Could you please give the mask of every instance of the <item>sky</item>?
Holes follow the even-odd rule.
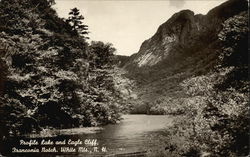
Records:
[[[117,50],[116,54],[129,56],[130,55],[138,52],[142,42],[148,39],[154,35],[160,25],[165,22],[175,13],[181,10],[185,9],[189,9],[195,12],[195,14],[206,14],[209,10],[222,3],[226,0],[54,0],[57,2],[53,7],[57,12],[60,17],[67,18],[69,12],[71,8],[77,7],[85,18],[83,22],[89,26],[89,34],[90,40],[107,42],[112,43]]]

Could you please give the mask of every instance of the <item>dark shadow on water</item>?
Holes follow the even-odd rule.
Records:
[[[163,133],[162,131],[172,124],[172,120],[169,116],[159,115],[155,116],[151,115],[124,115],[122,123],[104,126],[102,129],[94,129],[94,132],[89,131],[91,128],[86,133],[86,129],[77,128],[71,129],[65,129],[57,131],[58,135],[53,137],[44,137],[46,138],[39,137],[37,138],[17,137],[6,140],[3,145],[4,149],[3,155],[14,156],[30,156],[35,157],[52,156],[50,157],[63,156],[114,156],[116,153],[116,156],[135,156],[141,156],[145,155],[146,151],[151,149],[154,147],[158,147],[156,143],[153,143],[158,140],[153,138],[160,137],[159,134]],[[14,147],[21,149],[26,149],[35,148],[39,149],[40,153],[11,153]],[[28,141],[31,140],[36,140],[40,145],[26,146],[20,146],[20,140]],[[55,148],[57,152],[41,153],[42,147],[51,148],[51,151]],[[52,145],[41,145],[42,140],[48,141],[49,140],[54,142]],[[76,145],[71,145],[70,141],[80,141],[83,143]],[[65,144],[55,145],[55,140],[56,141],[64,141],[65,139]],[[62,147],[64,148],[62,153]],[[75,150],[75,152],[69,152]]]

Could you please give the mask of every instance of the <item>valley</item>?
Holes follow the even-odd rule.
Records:
[[[40,149],[22,148],[18,149],[18,144],[24,147],[41,146],[42,153],[35,156],[86,156],[91,155],[112,156],[127,155],[154,157],[179,157],[183,156],[198,157],[226,157],[249,156],[249,100],[250,84],[248,74],[248,36],[248,0],[229,0],[214,8],[204,15],[195,13],[191,10],[183,10],[174,14],[165,22],[160,25],[153,36],[142,43],[138,52],[128,56],[116,55],[116,49],[111,43],[100,41],[89,40],[88,28],[78,8],[72,8],[66,19],[59,17],[53,6],[56,2],[52,0],[15,0],[11,2],[7,0],[0,0],[0,7],[0,132],[0,156],[33,156],[33,153],[39,153]],[[27,151],[34,151],[30,154],[13,154]]]

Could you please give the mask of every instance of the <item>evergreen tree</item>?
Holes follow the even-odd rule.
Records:
[[[3,44],[8,48],[5,53],[0,52],[3,59],[3,65],[0,60],[0,69],[6,69],[7,73],[0,71],[0,90],[3,89],[0,93],[0,115],[4,118],[0,118],[0,142],[1,140],[1,135],[8,136],[13,136],[37,130],[46,127],[55,127],[60,128],[106,124],[111,122],[115,122],[119,119],[117,103],[116,102],[112,77],[112,66],[105,66],[110,62],[109,57],[113,54],[112,47],[101,44],[101,48],[96,47],[100,53],[91,53],[89,46],[85,39],[81,34],[86,34],[87,26],[82,24],[81,20],[84,19],[80,14],[78,9],[72,9],[71,16],[67,22],[57,16],[55,11],[51,7],[51,1],[43,0],[36,1],[32,0],[12,0],[16,2],[14,3],[5,0],[0,1],[0,2],[0,20],[0,50]],[[96,66],[99,60],[103,60],[100,65]],[[90,67],[90,61],[94,65]],[[111,52],[109,56],[106,52]],[[4,80],[4,89],[2,87]]]
[[[84,17],[81,14],[80,16],[80,12],[79,9],[75,8],[74,8],[69,12],[69,16],[67,20],[65,21],[67,22],[72,26],[72,30],[77,33],[81,36],[88,39],[89,38],[84,36],[84,35],[88,34],[88,26],[83,24]]]

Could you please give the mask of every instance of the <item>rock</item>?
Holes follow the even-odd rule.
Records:
[[[215,41],[218,33],[221,29],[221,24],[227,19],[247,9],[247,1],[243,0],[229,0],[221,5],[209,11],[207,15],[203,15],[199,14],[195,15],[193,11],[187,10],[183,10],[175,14],[168,20],[160,26],[155,34],[149,39],[144,41],[141,46],[139,52],[131,56],[130,58],[124,66],[124,67],[128,69],[133,70],[134,67],[138,68],[143,67],[150,67],[155,65],[165,60],[167,62],[171,62],[171,60],[175,59],[174,62],[178,62],[179,57],[176,58],[176,56],[183,56],[187,52],[183,52],[183,50],[194,49],[194,50],[204,48],[204,44],[206,46]]]
[[[159,27],[155,34],[149,39],[144,41],[141,46],[139,52],[132,55],[126,61],[123,67],[127,72],[128,77],[135,82],[136,86],[133,91],[137,95],[135,104],[138,106],[145,104],[146,102],[155,106],[159,103],[166,106],[173,103],[168,103],[167,100],[181,100],[175,103],[181,103],[183,97],[185,97],[185,93],[180,85],[182,81],[188,78],[201,75],[205,75],[213,69],[217,63],[219,55],[222,51],[222,45],[218,38],[218,34],[222,30],[223,24],[227,19],[248,10],[248,2],[245,0],[230,0],[209,11],[207,15],[197,14],[196,16],[192,10],[184,10],[174,14],[171,18],[161,25]]]

